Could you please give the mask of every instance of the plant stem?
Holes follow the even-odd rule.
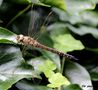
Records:
[[[61,87],[58,87],[58,90],[61,90]]]
[[[61,62],[61,73],[63,73],[65,61],[65,57],[64,56]],[[58,87],[57,90],[61,90],[61,87]]]
[[[61,87],[57,87],[59,88],[54,88],[54,90],[61,90]]]
[[[7,27],[15,20],[21,15],[28,10],[31,6],[31,4],[29,4],[26,8],[21,11],[8,22]]]
[[[65,57],[64,56],[61,62],[61,73],[63,73],[65,61]]]

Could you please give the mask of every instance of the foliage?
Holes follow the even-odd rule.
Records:
[[[98,52],[98,32],[97,28],[98,24],[97,0],[43,0],[1,0],[0,3],[0,90],[15,90],[13,89],[22,90],[55,90],[53,89],[62,90],[91,90],[96,89],[94,82],[98,82],[98,64],[96,63],[98,58],[97,56]],[[37,48],[29,46],[28,46],[24,49],[25,46],[21,45],[20,44],[17,40],[16,38],[18,34],[31,35],[35,38],[34,39],[45,45],[56,49],[65,53],[67,53],[71,54],[80,60],[76,61],[75,60],[73,61],[67,59],[69,58],[60,57],[57,55],[51,52]]]

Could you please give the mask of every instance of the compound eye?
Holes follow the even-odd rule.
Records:
[[[23,42],[23,39],[19,39],[19,42]]]
[[[23,35],[17,35],[17,40],[18,42],[22,42],[23,40]]]

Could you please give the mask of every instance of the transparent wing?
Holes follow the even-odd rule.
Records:
[[[41,41],[39,39],[41,38],[42,34],[46,32],[46,29],[45,29],[48,25],[50,21],[49,22],[50,19],[48,18],[52,15],[52,11],[48,11],[47,13],[44,11],[43,10],[41,7],[37,8],[35,8],[37,7],[33,5],[31,11],[29,12],[30,16],[30,18],[29,23],[30,21],[28,31],[28,36],[32,37],[36,40],[37,40]]]
[[[34,23],[35,25],[35,21],[38,16],[36,12],[34,10],[34,5],[32,5],[31,9],[28,14],[29,14],[30,18],[29,19],[29,23],[28,32],[28,36],[32,36],[35,32],[34,25],[35,27]]]

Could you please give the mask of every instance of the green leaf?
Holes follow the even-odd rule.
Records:
[[[38,57],[36,58],[33,58],[28,61],[28,64],[33,66],[34,70],[35,71],[39,74],[43,72],[46,76],[47,77],[51,76],[51,74],[55,73],[52,71],[56,69],[56,65],[51,61],[46,59],[48,58]],[[51,68],[51,66],[52,66],[52,67]]]
[[[62,85],[69,85],[71,83],[67,80],[68,79],[61,75],[63,74],[60,73],[56,73],[52,75],[49,79],[50,84],[46,85],[49,87],[53,88],[60,87]]]
[[[86,50],[91,51],[97,54],[98,54],[98,48],[90,48],[86,47]]]
[[[61,90],[82,90],[79,86],[78,84],[69,84],[71,85],[61,87]]]
[[[10,2],[21,4],[30,4],[31,2],[31,0],[7,0]]]
[[[56,69],[56,68],[55,64],[51,61],[50,60],[46,60],[44,63],[39,65],[39,70],[45,74],[45,75],[48,79],[50,83],[51,84],[46,85],[49,87],[55,88],[56,87],[60,87],[62,85],[68,85],[71,83],[67,80],[68,79],[61,75],[63,74],[60,73],[55,73],[52,71]]]
[[[44,57],[46,57],[48,59],[53,61],[56,65],[58,71],[60,72],[61,71],[61,67],[60,58],[58,55],[51,52],[46,51],[44,50],[40,50]]]
[[[32,67],[24,62],[23,58],[22,57],[22,53],[21,53],[19,48],[11,45],[0,45],[0,90],[8,90],[8,88],[9,88],[18,81],[24,78],[30,78],[34,76],[34,77],[38,77],[37,76],[35,72],[34,73]],[[25,66],[23,65],[24,63],[25,65]]]
[[[9,44],[13,43],[17,43],[16,36],[16,34],[4,28],[0,27],[0,43],[9,43]]]
[[[66,61],[65,64],[65,68],[64,66],[65,70],[65,75],[69,80],[72,84],[77,84],[84,90],[90,90],[88,89],[93,90],[93,88],[90,76],[86,69],[77,63],[69,61]]]
[[[33,85],[30,83],[26,81],[21,81],[17,83],[16,86],[19,90],[54,90],[45,86],[37,85]]]
[[[77,18],[77,17],[74,16],[78,16],[78,18],[82,11],[84,11],[89,9],[94,9],[96,4],[92,0],[78,0],[77,2],[76,0],[65,0],[65,3],[66,3],[66,11],[67,11],[67,13],[61,10],[60,10],[56,8],[53,8],[54,11],[56,11],[59,15],[63,15],[64,17],[61,17],[61,18],[64,18],[64,21],[66,19],[68,20],[68,18],[72,17],[71,18]],[[65,18],[65,16],[68,16]],[[76,21],[77,21],[79,18]],[[69,17],[67,18],[67,17]],[[59,12],[58,11],[59,11]],[[63,19],[62,19],[63,20]],[[75,20],[75,19],[74,20]],[[74,22],[75,22],[75,21]]]
[[[54,47],[57,48],[59,49],[57,50],[63,50],[65,52],[76,50],[80,50],[84,48],[80,41],[74,39],[71,35],[72,34],[67,34],[65,35],[60,35],[56,38],[55,39],[58,44],[54,44]],[[60,43],[62,46],[60,48]]]
[[[66,24],[58,23],[57,23],[50,25],[47,29],[47,30],[51,30],[50,34],[51,32],[51,37],[54,42],[54,48],[55,48],[60,51],[67,52],[75,50],[80,50],[84,49],[84,47],[82,43],[78,40],[74,39],[70,33],[68,31],[66,27]]]
[[[40,0],[31,0],[32,3],[38,5],[49,7],[51,6],[40,2]]]
[[[54,72],[52,71],[56,69],[56,65],[51,61],[50,60],[46,60],[44,63],[39,65],[39,70],[45,74],[45,76],[49,78],[49,76],[50,78],[52,74],[53,76]]]
[[[98,81],[98,67],[96,67],[92,69],[91,68],[90,73],[91,77],[93,81]]]
[[[97,26],[98,24],[98,12],[94,11],[84,11],[86,12],[82,12],[80,15],[80,23],[82,23],[93,26]]]
[[[56,7],[63,10],[66,10],[66,5],[64,0],[39,0],[43,3],[49,5],[53,7]]]
[[[3,1],[4,0],[0,0],[0,7],[1,5]]]
[[[38,67],[44,63],[46,59],[42,57],[38,57],[30,59],[27,63],[28,63],[28,64],[33,66],[35,71],[38,71],[36,72],[41,71],[38,69],[40,68]]]
[[[65,0],[66,4],[66,9],[68,13],[73,14],[78,14],[78,13],[88,9],[94,9],[95,7],[95,5],[92,0]]]
[[[92,0],[93,3],[97,4],[98,2],[98,0]]]
[[[55,8],[53,8],[53,11],[59,15],[59,19],[62,21],[66,21],[71,23],[72,24],[77,24],[81,23],[93,26],[97,26],[98,24],[98,13],[94,11],[84,11],[79,14],[74,14],[76,15],[72,14],[72,15],[59,9]]]
[[[45,72],[43,71],[51,70],[51,71],[56,69],[56,68],[55,64],[51,61],[50,60],[46,60],[43,64],[43,65],[40,66],[40,71],[42,71]]]
[[[75,28],[75,27],[71,25],[67,25],[70,30],[75,33],[82,36],[82,35],[89,34],[90,34],[97,39],[98,39],[98,29],[90,26],[81,25],[77,28]]]
[[[30,5],[31,4],[44,6],[49,7],[49,5],[47,5],[43,3],[42,3],[38,0],[8,0],[8,2],[20,4],[29,4]]]
[[[64,85],[68,85],[69,84],[69,81],[64,76],[62,76],[62,74],[59,73],[56,73],[56,74],[53,72],[56,69],[56,65],[53,62],[49,60],[45,60],[42,58],[40,56],[39,58],[32,59],[33,60],[28,62],[31,65],[32,64],[32,66],[34,67],[34,70],[38,72],[38,71],[41,71],[38,73],[43,72],[48,79],[51,84],[48,84],[49,87],[53,87],[53,88],[58,87],[64,84]],[[52,81],[52,79],[55,79],[55,80]],[[59,76],[59,80],[58,80],[58,76]],[[61,81],[58,81],[61,80]],[[57,79],[57,80],[56,79]]]
[[[62,21],[66,21],[71,23],[72,24],[77,24],[75,23],[80,22],[81,18],[80,20],[80,14],[75,14],[74,16],[74,13],[72,14],[69,13],[64,11],[57,8],[52,8],[53,11],[58,15],[60,20]]]

